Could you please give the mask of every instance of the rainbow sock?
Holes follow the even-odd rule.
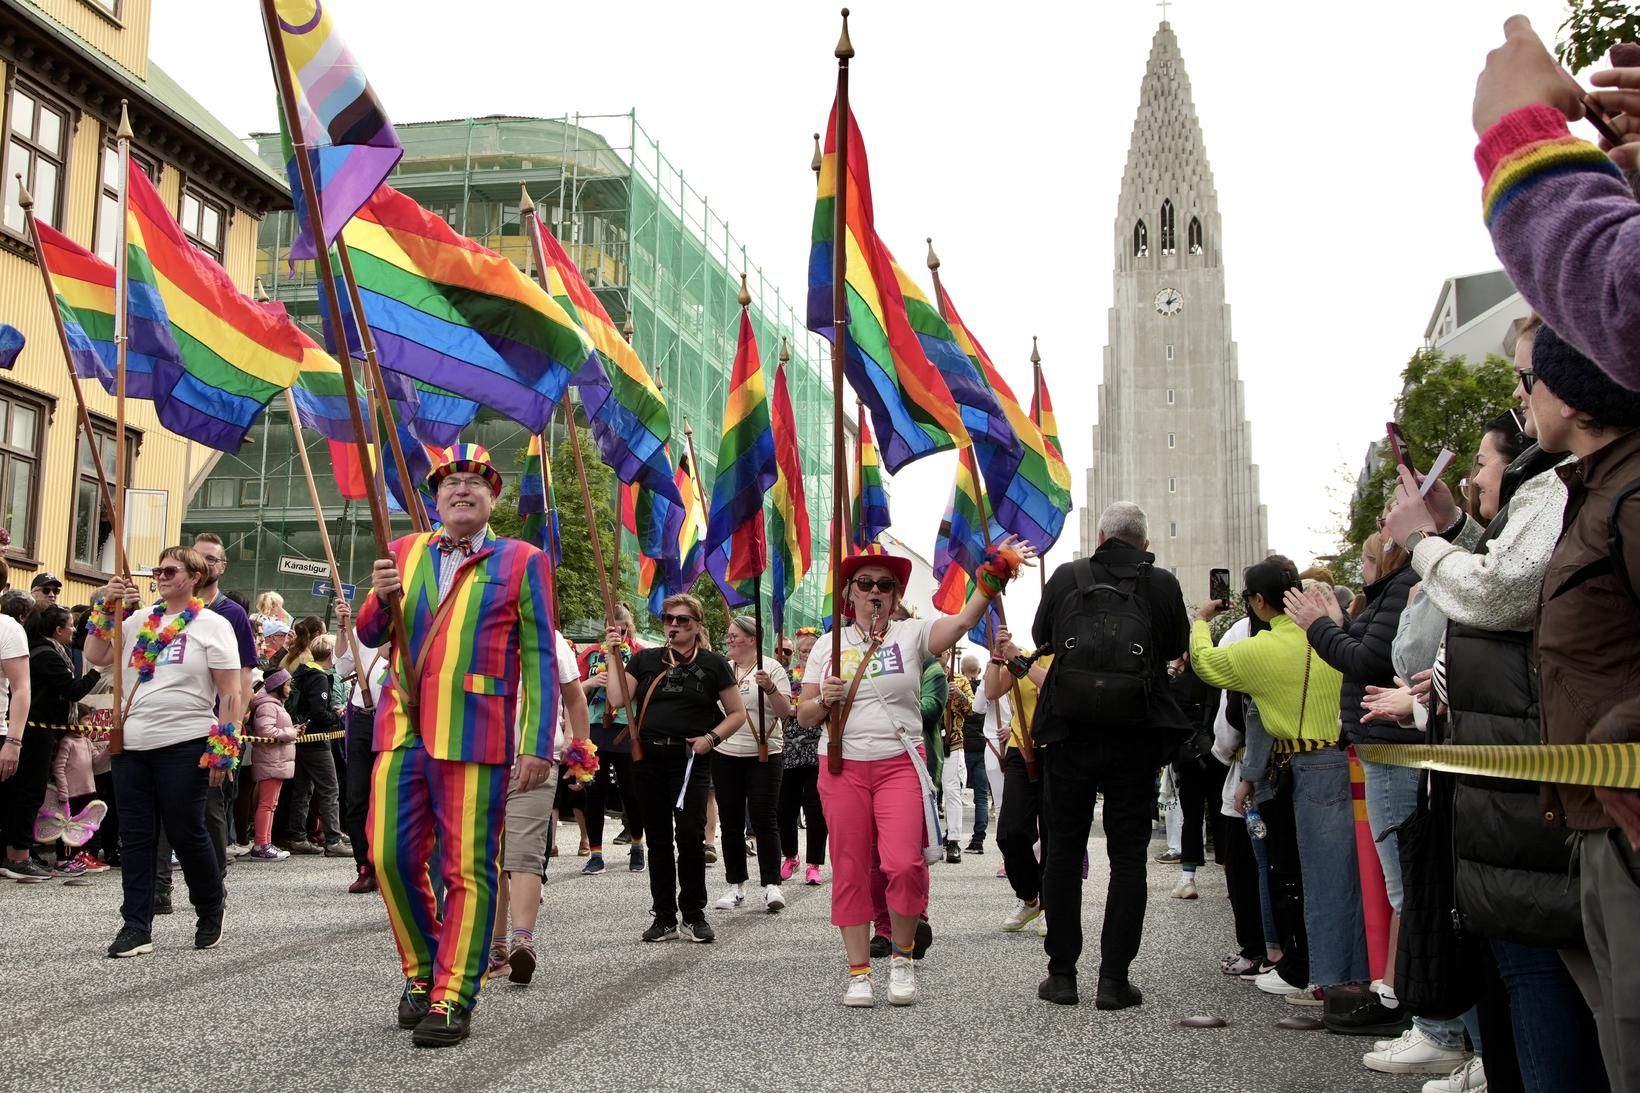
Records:
[[[912,951],[911,947],[902,948],[899,944],[891,940],[891,952],[892,956],[904,957],[910,959],[912,955]]]
[[[644,839],[641,835],[630,839],[629,843],[629,847],[642,848],[644,844]]]
[[[510,935],[512,939],[533,941],[533,931],[521,928],[515,928],[511,930]]]
[[[592,855],[602,856],[603,849],[601,843],[599,844],[589,845],[589,854]]]
[[[870,976],[871,972],[871,966],[869,962],[862,964],[851,964],[849,970],[851,977],[856,976]]]

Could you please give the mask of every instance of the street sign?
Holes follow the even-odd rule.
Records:
[[[315,580],[312,584],[311,594],[315,597],[330,600],[335,598],[334,587],[329,580]],[[343,597],[349,601],[354,600],[356,593],[356,584],[342,583]]]
[[[278,571],[284,573],[308,576],[318,578],[327,578],[330,573],[329,565],[324,560],[316,560],[287,556],[280,556],[278,564]]]

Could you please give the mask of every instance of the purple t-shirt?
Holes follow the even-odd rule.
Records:
[[[207,605],[212,610],[223,617],[230,625],[235,635],[241,668],[255,668],[259,663],[256,653],[254,637],[246,611],[239,605],[220,591],[214,601]]]

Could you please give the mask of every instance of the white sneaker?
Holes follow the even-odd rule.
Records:
[[[1045,938],[1048,934],[1048,921],[1045,914],[1038,917],[1037,922],[1037,931],[1039,936]]]
[[[736,884],[730,886],[720,898],[715,902],[714,907],[719,910],[732,910],[744,904],[744,885]]]
[[[1481,1057],[1477,1056],[1454,1069],[1448,1077],[1433,1079],[1425,1083],[1422,1088],[1423,1093],[1485,1093],[1487,1085]]]
[[[1253,983],[1262,992],[1283,997],[1293,992],[1297,988],[1281,976],[1278,970],[1273,969],[1255,978]]]
[[[1022,900],[1018,900],[1012,912],[1002,923],[1001,929],[1006,932],[1017,932],[1021,930],[1032,921],[1040,917],[1042,912],[1039,899],[1035,904],[1029,904]]]
[[[1414,1026],[1385,1049],[1364,1054],[1362,1064],[1372,1071],[1393,1074],[1451,1074],[1455,1068],[1461,1068],[1466,1062],[1466,1053],[1461,1049],[1449,1049],[1438,1046]]]
[[[766,886],[764,895],[767,911],[773,913],[782,910],[786,904],[781,888],[776,883]]]
[[[917,987],[914,961],[910,957],[898,956],[891,956],[889,1000],[893,1005],[911,1005],[917,1001]]]
[[[231,857],[236,858],[245,856],[250,853],[252,846],[247,844],[231,844],[226,847],[226,853]]]
[[[1181,877],[1171,892],[1171,898],[1185,900],[1198,900],[1198,893],[1193,876],[1186,875]]]
[[[875,1001],[872,978],[870,974],[851,975],[849,985],[842,1000],[842,1005],[850,1007],[874,1007]]]

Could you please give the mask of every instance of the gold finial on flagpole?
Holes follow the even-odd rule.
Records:
[[[127,105],[127,100],[122,98],[120,102],[120,118],[116,133],[116,139],[131,140],[134,135],[129,119]]]
[[[747,286],[747,274],[743,271],[740,275],[740,287],[737,296],[737,300],[739,304],[743,309],[749,307],[752,299]]]
[[[521,181],[520,186],[521,196],[519,209],[521,215],[529,215],[533,214],[535,209],[533,201],[527,189],[527,184]]]
[[[839,59],[850,59],[856,54],[849,36],[848,27],[848,18],[850,13],[848,8],[842,8],[841,12],[843,23],[840,38],[833,54]]]
[[[934,250],[931,237],[927,237],[926,241],[928,245],[927,260],[927,266],[932,271],[938,271],[941,265],[940,260]]]
[[[1037,336],[1033,335],[1032,340],[1033,344],[1030,356],[1030,360],[1033,365],[1040,365],[1041,361],[1037,346]]]
[[[782,336],[780,353],[778,359],[780,364],[784,365],[789,362],[790,358],[788,340],[786,336]]]
[[[623,321],[622,333],[625,340],[630,343],[635,332],[635,327],[629,313]],[[655,377],[657,384],[659,383],[659,367],[657,364]]]
[[[23,175],[19,172],[14,175],[18,184],[18,199],[19,205],[22,210],[26,211],[32,208],[34,203],[31,193],[27,189],[24,184]]]
[[[262,278],[258,277],[255,280],[254,294],[253,297],[257,303],[266,303],[270,301],[271,297],[266,290]]]
[[[821,170],[823,159],[821,144],[821,135],[817,132],[813,134],[814,148],[813,154],[811,160],[811,170],[818,174]]]

